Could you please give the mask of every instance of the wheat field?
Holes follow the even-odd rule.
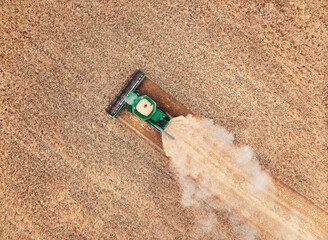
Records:
[[[328,178],[327,75],[328,9],[326,1],[265,1],[261,3],[253,1],[144,1],[35,1],[0,1],[0,239],[193,239],[197,218],[191,208],[182,204],[183,190],[169,159],[145,142],[140,136],[120,122],[112,120],[104,109],[122,87],[125,80],[136,68],[140,68],[156,83],[199,116],[209,118],[232,134],[236,146],[246,145],[251,147],[260,167],[276,181],[284,185],[306,200],[313,207],[323,212],[322,221],[328,222]]]

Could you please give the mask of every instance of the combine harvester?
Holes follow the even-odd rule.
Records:
[[[136,70],[130,77],[118,96],[113,101],[106,110],[112,117],[118,119],[131,128],[147,140],[151,142],[162,151],[161,132],[173,140],[175,138],[165,131],[165,129],[168,125],[172,117],[181,116],[181,115],[186,116],[192,112],[172,97],[172,96],[168,94],[152,81],[140,70]],[[122,111],[125,107],[128,111]]]

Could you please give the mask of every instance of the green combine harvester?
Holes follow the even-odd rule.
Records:
[[[137,69],[120,93],[109,106],[106,110],[113,118],[116,118],[119,113],[123,108],[124,106],[128,105],[126,109],[134,114],[142,120],[145,121],[159,131],[160,131],[170,138],[174,140],[174,138],[164,130],[170,122],[171,118],[164,110],[157,106],[156,102],[146,95],[142,95],[138,93],[137,89],[140,84],[145,77],[145,73]]]

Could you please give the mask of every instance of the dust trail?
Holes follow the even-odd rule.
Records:
[[[177,174],[179,182],[183,191],[182,204],[194,210],[195,216],[194,238],[201,239],[207,238],[216,239],[323,239],[320,230],[312,230],[313,226],[305,219],[301,226],[299,213],[285,202],[280,202],[276,198],[274,182],[267,173],[262,170],[249,146],[238,147],[233,144],[234,139],[231,133],[220,127],[213,124],[211,120],[189,116],[185,117],[178,117],[173,119],[167,129],[177,140],[173,141],[163,135],[163,143],[165,152],[171,159],[171,163]]]

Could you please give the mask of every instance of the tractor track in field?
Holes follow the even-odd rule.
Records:
[[[179,182],[183,191],[182,204],[193,209],[196,217],[200,221],[200,226],[195,225],[195,231],[199,238],[217,235],[226,239],[327,239],[328,218],[327,213],[318,208],[306,199],[278,181],[272,178],[260,169],[257,161],[248,147],[240,147],[234,146],[231,134],[208,120],[203,120],[198,117],[187,116],[174,118],[168,129],[177,139],[173,141],[163,136],[164,148],[171,160],[171,164],[177,173]],[[202,222],[208,219],[211,214],[213,218],[210,227],[202,228]],[[230,221],[222,222],[222,218],[226,220],[232,218],[238,222],[233,223]]]

